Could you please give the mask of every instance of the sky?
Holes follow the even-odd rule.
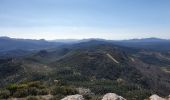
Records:
[[[170,39],[170,0],[0,0],[0,36],[7,36],[15,38],[40,39],[45,39],[49,40],[58,39],[77,39],[94,38],[98,38],[118,40],[124,39],[143,38],[155,37],[159,38]]]

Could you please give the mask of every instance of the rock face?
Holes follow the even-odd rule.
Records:
[[[108,93],[104,95],[102,99],[103,100],[127,100],[122,97],[114,93]]]
[[[155,94],[151,96],[150,95],[149,100],[167,100],[169,99],[165,99],[163,98],[158,96],[158,95]]]
[[[60,100],[84,100],[83,96],[78,94],[74,95],[71,95],[66,97]]]

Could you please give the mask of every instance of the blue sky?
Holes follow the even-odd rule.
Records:
[[[0,36],[8,36],[18,38],[27,38],[40,39],[42,38],[50,40],[53,39],[66,39],[71,38],[71,39],[94,38],[99,38],[119,40],[120,39],[143,38],[154,37],[170,39],[170,0],[0,0]]]

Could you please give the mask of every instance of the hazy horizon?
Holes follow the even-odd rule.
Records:
[[[97,40],[112,40],[115,41],[113,40],[117,41],[128,40],[136,40],[149,39],[157,39],[166,40],[170,40],[170,39],[160,38],[154,37],[140,38],[136,38],[122,39],[112,39],[98,38],[82,38],[78,39],[72,38],[67,38],[63,39],[65,38],[55,39],[49,39],[41,38],[37,39],[31,38],[20,38],[5,36],[0,36],[0,38],[5,38],[18,39],[24,39],[28,40],[26,39],[30,40],[28,39],[33,40],[42,40],[51,41],[55,41],[60,40],[58,41],[62,40],[61,41],[67,40],[65,41],[70,40],[74,41],[85,40],[91,40],[89,39],[94,40],[92,39]]]
[[[62,0],[14,0],[0,0],[0,36],[6,36],[14,38],[37,39],[44,39],[48,40],[61,39],[80,39],[97,38],[113,40],[118,40],[155,37],[157,38],[170,39],[170,14],[169,9],[170,11],[170,1],[168,0],[123,0]]]

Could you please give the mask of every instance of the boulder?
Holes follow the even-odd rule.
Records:
[[[150,95],[149,100],[167,100],[155,94],[151,96]]]
[[[170,94],[168,97],[168,100],[170,100]]]
[[[108,93],[104,95],[102,99],[103,100],[127,100],[122,97],[114,93]]]
[[[84,100],[83,96],[78,94],[74,95],[70,95],[60,100]]]

